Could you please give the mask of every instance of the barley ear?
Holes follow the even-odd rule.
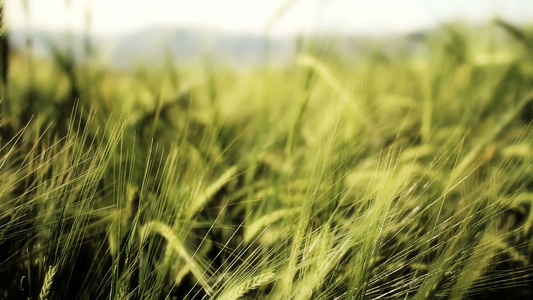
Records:
[[[217,299],[222,300],[235,300],[239,299],[251,290],[256,289],[263,285],[272,281],[275,276],[275,272],[270,271],[254,277],[242,282],[231,288],[222,293]]]
[[[238,170],[237,166],[233,166],[228,169],[214,182],[203,191],[191,204],[190,211],[191,215],[195,214],[202,209],[205,205],[216,193],[218,191],[235,176]]]
[[[49,266],[49,267],[45,275],[44,281],[39,295],[39,300],[44,300],[48,299],[53,281],[54,275],[56,274],[57,270],[57,266]]]

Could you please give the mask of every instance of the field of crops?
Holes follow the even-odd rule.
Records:
[[[295,60],[284,66],[263,65],[244,69],[233,68],[208,58],[190,64],[179,64],[168,58],[162,66],[138,68],[128,72],[111,69],[88,58],[77,65],[67,52],[55,51],[53,58],[41,58],[15,49],[3,60],[8,72],[2,79],[0,138],[0,299],[525,299],[533,295],[533,30],[518,28],[500,20],[479,29],[461,25],[445,25],[424,37],[424,51],[414,54],[377,43],[367,55],[334,54],[334,45],[319,48],[320,40],[304,41]]]

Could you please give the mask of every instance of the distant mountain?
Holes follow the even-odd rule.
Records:
[[[205,55],[209,55],[218,60],[226,61],[232,64],[256,64],[263,61],[265,52],[265,40],[262,36],[247,34],[228,34],[223,32],[203,30],[192,28],[181,28],[153,27],[130,33],[114,36],[97,36],[90,39],[92,46],[105,56],[111,65],[120,68],[126,68],[137,63],[154,64],[162,63],[165,56],[170,54],[176,61],[188,61],[201,58]],[[84,55],[84,37],[80,35],[74,35],[67,32],[50,32],[37,30],[29,33],[32,46],[35,52],[40,55],[47,56],[52,55],[54,49],[65,52],[69,48],[77,59],[82,59]],[[271,56],[274,61],[284,62],[290,59],[295,54],[295,43],[293,38],[277,38],[270,40],[269,47]],[[24,47],[28,34],[24,29],[12,29],[9,34],[11,44],[15,49]]]
[[[153,27],[130,33],[114,36],[101,36],[91,37],[91,46],[112,66],[118,68],[128,68],[136,64],[157,65],[163,63],[166,56],[170,55],[173,60],[179,62],[184,62],[200,59],[206,55],[220,61],[239,66],[259,64],[264,61],[266,45],[265,38],[259,35],[245,34],[230,34],[220,31],[189,28]],[[71,34],[67,32],[51,32],[35,30],[29,34],[33,49],[38,55],[51,56],[54,51],[64,53],[71,51],[77,60],[82,60],[85,55],[84,36]],[[367,53],[373,50],[372,38],[366,37],[338,37],[334,39],[324,37],[319,44],[322,54],[329,51],[353,54],[362,52]],[[280,64],[290,61],[297,51],[297,39],[292,37],[270,38],[268,45],[269,53],[269,63]],[[27,34],[25,30],[19,29],[14,29],[9,31],[11,43],[14,48],[22,48],[25,44]],[[401,37],[408,40],[410,51],[415,51],[423,42],[427,33],[422,32]],[[387,44],[395,44],[387,42],[400,39],[396,38],[386,38]]]

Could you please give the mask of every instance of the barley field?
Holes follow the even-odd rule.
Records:
[[[2,52],[0,147],[0,299],[525,299],[533,296],[533,30],[497,20],[481,28],[449,23],[424,37],[422,52],[414,54],[378,43],[366,54],[335,54],[335,46],[319,47],[321,39],[302,44],[295,58],[283,66],[258,65],[247,69],[234,68],[207,57],[191,64],[179,64],[168,58],[161,66],[141,67],[125,72],[89,60],[75,62],[68,52],[54,51],[51,58],[30,55],[21,49]]]

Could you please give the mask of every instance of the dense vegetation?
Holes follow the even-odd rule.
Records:
[[[238,71],[208,59],[182,66],[169,59],[159,68],[138,68],[128,73],[109,69],[89,57],[77,65],[67,51],[54,49],[54,59],[41,59],[13,49],[8,61],[9,73],[2,85],[0,154],[0,298],[5,299],[459,299],[522,299],[533,296],[533,88],[533,34],[498,20],[484,29],[448,25],[424,37],[424,51],[414,54],[408,48],[376,46],[366,55],[335,54],[335,46],[321,47],[318,41],[303,43],[295,62],[283,67],[264,66]]]

